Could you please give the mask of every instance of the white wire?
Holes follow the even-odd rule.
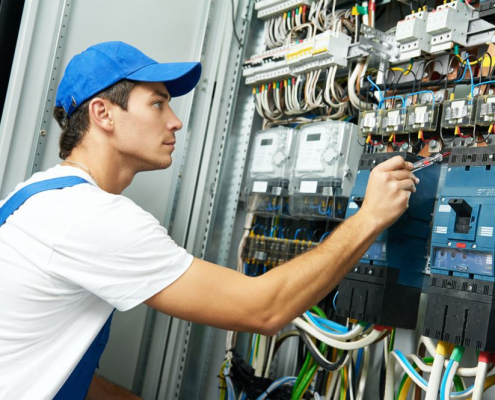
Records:
[[[431,356],[434,357],[436,353],[436,347],[433,342],[432,339],[425,336],[421,336],[418,346],[418,353],[419,351],[420,345],[423,344],[425,345],[426,349]]]
[[[363,358],[362,371],[358,386],[358,389],[357,393],[356,400],[362,400],[365,392],[366,382],[367,377],[370,363],[370,347],[368,346],[364,348]]]
[[[425,400],[436,400],[438,395],[438,391],[441,383],[443,368],[444,366],[445,356],[437,353],[435,353],[433,364],[433,366],[429,368],[431,371],[426,371],[426,368],[422,368],[423,364],[422,360],[415,356],[413,357],[413,361],[425,372],[431,372]],[[417,362],[420,361],[420,363]]]
[[[256,359],[256,365],[254,374],[257,378],[262,376],[263,368],[265,364],[266,354],[267,336],[261,335],[260,336],[258,347],[258,353]]]
[[[389,341],[387,336],[383,341],[383,349],[384,355],[385,369],[388,365],[388,357],[389,351],[388,352],[389,345]]]
[[[268,359],[266,365],[265,371],[264,378],[269,378],[270,370],[272,362],[274,356],[275,346],[277,341],[277,337],[276,335],[271,338],[271,340],[269,354]]]
[[[342,342],[329,337],[321,333],[306,322],[301,318],[299,317],[293,320],[294,325],[302,329],[318,340],[323,342],[327,344],[332,347],[343,350],[353,350],[362,348],[376,341],[381,335],[382,331],[377,330],[373,330],[369,335],[364,338],[357,341],[351,342]]]
[[[304,319],[314,328],[323,334],[327,336],[336,340],[343,341],[354,339],[360,335],[364,331],[364,326],[358,324],[352,329],[348,333],[342,334],[333,334],[329,332],[318,327],[307,315],[303,314]]]
[[[445,400],[450,400],[453,381],[455,375],[459,364],[457,361],[454,361],[447,377],[446,387],[445,394]]]
[[[488,369],[488,364],[484,362],[479,362],[478,365],[477,372],[474,384],[474,387],[472,400],[481,400],[484,392],[484,386]]]
[[[409,370],[396,353],[392,351],[389,354],[388,366],[386,370],[386,380],[385,393],[384,400],[394,400],[395,378],[395,364],[398,362],[403,369],[413,381],[417,385],[423,390],[426,391],[427,387]]]

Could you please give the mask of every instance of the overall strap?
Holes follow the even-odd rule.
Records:
[[[45,191],[70,187],[83,183],[90,183],[83,178],[76,176],[68,176],[66,177],[56,178],[33,183],[26,186],[17,192],[0,208],[0,227],[4,224],[9,217],[27,200],[34,195]]]

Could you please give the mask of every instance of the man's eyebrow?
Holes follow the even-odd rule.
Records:
[[[153,95],[156,95],[161,97],[165,99],[166,100],[170,101],[171,97],[168,93],[157,90],[156,89],[153,93]]]

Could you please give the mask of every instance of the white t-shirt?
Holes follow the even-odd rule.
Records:
[[[26,185],[38,181],[65,176],[79,176],[91,183],[37,194],[25,202],[0,229],[0,399],[52,399],[67,379],[114,309],[125,311],[139,305],[178,279],[192,263],[193,257],[177,245],[155,218],[126,197],[110,194],[98,188],[88,174],[75,167],[56,166],[47,171],[35,174],[27,181],[19,185],[7,198]]]

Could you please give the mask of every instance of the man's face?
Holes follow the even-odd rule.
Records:
[[[114,136],[115,148],[132,168],[137,172],[169,168],[172,162],[172,153],[175,148],[176,138],[174,133],[182,128],[182,123],[169,106],[170,96],[164,84],[159,82],[143,82],[136,85],[131,91],[128,102],[128,110],[124,111],[117,106],[113,109],[116,114]]]

